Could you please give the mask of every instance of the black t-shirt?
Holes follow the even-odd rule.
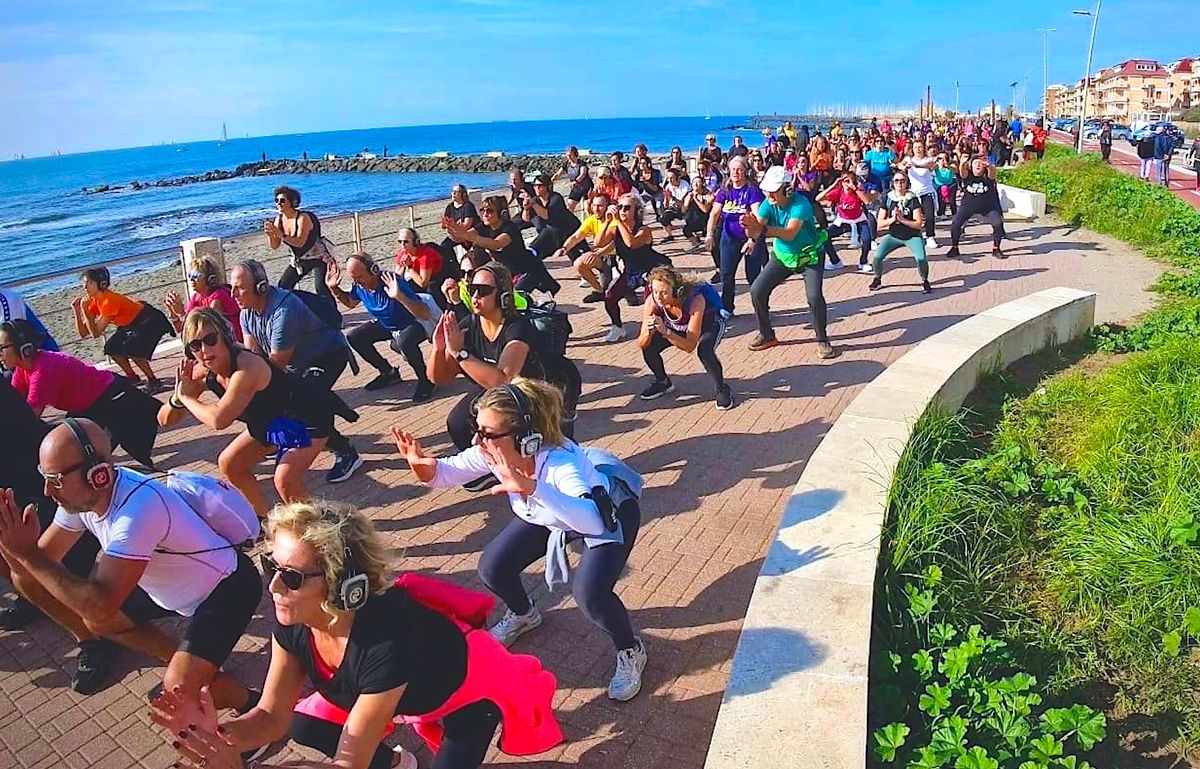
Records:
[[[567,207],[563,196],[556,192],[550,192],[546,206],[549,219],[543,219],[534,212],[532,222],[539,233],[548,225],[554,226],[565,238],[576,231],[580,225],[580,221]]]
[[[706,146],[700,150],[699,155],[701,159],[707,159],[715,164],[719,164],[723,158],[722,150],[716,146]]]
[[[510,220],[503,223],[496,230],[481,224],[476,230],[482,237],[495,238],[503,233],[508,235],[510,239],[509,245],[498,251],[489,251],[492,257],[506,267],[511,272],[517,274],[523,274],[531,269],[536,258],[528,249],[525,244],[520,225],[514,221]]]
[[[443,704],[462,685],[466,675],[467,645],[463,632],[448,618],[415,602],[400,588],[392,587],[382,594],[369,598],[365,606],[356,613],[343,660],[331,679],[323,680],[317,675],[310,629],[305,625],[285,626],[275,624],[274,639],[288,652],[297,658],[318,691],[333,704],[347,711],[351,710],[360,694],[379,693],[408,684],[397,705],[396,715],[416,715],[429,713]]]
[[[538,348],[538,336],[531,323],[525,318],[518,316],[506,321],[495,340],[490,340],[483,331],[478,316],[473,314],[460,321],[460,327],[464,335],[464,348],[472,355],[495,366],[508,342],[520,341],[529,345],[529,351],[519,375],[527,378],[544,379],[545,373]]]
[[[890,197],[888,199],[888,213],[894,215],[896,210],[900,209],[903,219],[914,220],[916,211],[920,210],[920,202],[917,196],[910,193],[898,201]],[[898,239],[907,240],[921,235],[921,231],[904,224],[893,222],[889,226],[889,234]]]
[[[43,494],[43,481],[37,470],[40,443],[50,429],[30,408],[24,396],[11,385],[7,377],[0,375],[0,434],[3,438],[0,442],[0,488],[11,488],[14,492],[17,504],[21,506],[40,500]]]
[[[469,220],[468,227],[477,227],[480,223],[480,219],[476,208],[470,200],[466,200],[461,207],[451,202],[445,207],[444,216],[455,222],[460,222],[463,220]]]

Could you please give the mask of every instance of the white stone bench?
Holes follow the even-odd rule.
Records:
[[[1043,193],[1028,190],[999,183],[998,187],[1002,209],[1005,215],[1029,220],[1044,216],[1046,212],[1046,199]]]
[[[984,374],[1033,353],[1078,338],[1093,326],[1096,294],[1069,288],[1053,288],[992,308],[955,325],[917,345],[870,382],[833,425],[807,463],[782,514],[779,529],[765,559],[748,608],[704,769],[863,769],[868,751],[867,716],[868,668],[874,585],[881,530],[894,471],[916,421],[933,404],[956,410]]]

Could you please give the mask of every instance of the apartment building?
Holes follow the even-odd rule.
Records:
[[[1169,74],[1167,92],[1171,111],[1180,112],[1195,107],[1200,107],[1200,57],[1193,58],[1189,57],[1178,60],[1169,64],[1165,68]]]
[[[1139,116],[1167,114],[1200,105],[1200,57],[1184,58],[1165,66],[1154,60],[1132,59],[1099,71],[1089,82],[1086,117],[1107,117],[1126,123]],[[1084,83],[1082,79],[1072,84],[1049,86],[1046,96],[1047,113],[1050,117],[1079,115],[1082,104]]]

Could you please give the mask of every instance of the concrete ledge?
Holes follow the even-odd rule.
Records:
[[[1081,337],[1094,323],[1096,294],[1069,288],[1053,288],[1004,304],[963,321],[917,345],[869,383],[832,426],[810,458],[782,514],[779,529],[765,559],[748,608],[705,765],[706,769],[863,769],[868,752],[867,715],[868,670],[874,582],[881,534],[892,477],[916,421],[933,405],[956,410],[984,373],[1006,366],[1027,355]]]
[[[1046,212],[1046,199],[1043,193],[1028,190],[1003,184],[997,184],[1002,208],[1005,215],[1019,218],[1032,219],[1044,216]]]

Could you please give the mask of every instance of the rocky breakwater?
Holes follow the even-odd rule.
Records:
[[[147,182],[133,181],[126,185],[102,185],[82,189],[85,194],[92,194],[159,187],[175,187],[242,177],[288,174],[337,173],[407,173],[430,172],[499,173],[515,168],[528,172],[553,172],[562,164],[560,155],[523,155],[472,155],[456,156],[446,155],[375,157],[352,156],[302,160],[296,159],[283,159],[244,163],[231,170],[219,169],[200,174]]]

